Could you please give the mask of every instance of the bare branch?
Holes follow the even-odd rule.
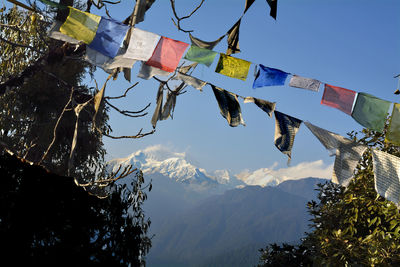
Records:
[[[139,111],[133,111],[121,110],[115,106],[110,103],[110,102],[105,99],[105,103],[107,104],[115,110],[122,114],[123,115],[135,118],[138,117],[142,117],[148,114],[147,112],[142,114],[136,115],[132,115],[130,114],[135,114],[143,112],[143,111],[149,107],[151,103],[149,103],[146,107]]]
[[[44,53],[31,46],[27,45],[26,45],[15,43],[3,38],[0,35],[0,41],[2,41],[13,46],[14,47],[18,47],[27,48],[32,50],[38,53],[38,54],[42,54],[43,55]]]
[[[135,84],[130,87],[126,89],[125,93],[123,95],[114,97],[109,96],[107,97],[103,97],[106,99],[117,99],[121,98],[126,97],[129,90],[130,90],[138,84],[140,82],[136,82]]]
[[[142,133],[143,128],[138,133],[138,134],[131,136],[113,136],[106,133],[102,133],[103,135],[112,139],[138,139],[151,134],[155,133],[156,130],[154,129],[151,131],[146,133]]]
[[[72,101],[74,91],[74,87],[72,87],[69,99],[63,109],[59,117],[53,130],[53,138],[47,149],[43,155],[41,159],[38,163],[40,165],[42,161],[46,158],[48,153],[53,145],[56,139],[56,132],[59,124],[66,110]]]
[[[177,14],[175,6],[175,0],[170,0],[173,13],[176,19],[176,23],[171,17],[171,19],[178,30],[186,33],[193,32],[193,30],[183,30],[180,24],[182,20],[190,18],[195,12],[197,12],[204,2],[204,0],[201,0],[200,4],[188,15],[187,16],[179,17]]]

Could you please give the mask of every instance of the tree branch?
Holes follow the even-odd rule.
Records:
[[[172,17],[171,19],[178,30],[186,33],[193,32],[193,30],[186,30],[182,29],[180,23],[182,20],[190,18],[195,12],[197,12],[204,2],[204,0],[201,0],[200,4],[188,15],[187,16],[179,17],[177,14],[175,6],[175,0],[170,0],[172,10],[175,17],[176,19],[176,23]]]

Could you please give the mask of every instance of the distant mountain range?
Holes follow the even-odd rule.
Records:
[[[146,181],[152,180],[153,190],[148,193],[148,198],[144,205],[144,210],[151,220],[151,233],[155,235],[152,241],[153,245],[147,258],[148,266],[256,266],[259,255],[258,249],[274,242],[297,242],[308,229],[308,215],[306,211],[306,202],[317,197],[316,184],[325,182],[326,179],[310,178],[282,181],[273,177],[264,178],[257,174],[247,173],[244,177],[253,177],[249,183],[254,183],[256,175],[263,184],[269,184],[275,186],[250,186],[236,176],[225,170],[220,170],[210,173],[190,163],[185,153],[172,152],[162,147],[152,147],[135,153],[126,158],[111,160],[110,168],[116,170],[119,165],[125,166],[131,164],[143,171]]]

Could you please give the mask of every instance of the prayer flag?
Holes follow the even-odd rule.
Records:
[[[155,1],[156,0],[142,0],[136,2],[135,9],[137,9],[137,12],[135,12],[136,18],[136,24],[140,23],[140,22],[144,21],[145,14]]]
[[[200,63],[205,65],[209,67],[213,62],[215,58],[218,53],[211,50],[192,45],[189,49],[184,58],[191,61]]]
[[[325,84],[325,88],[321,102],[321,104],[336,108],[340,110],[349,115],[351,115],[352,110],[352,106],[355,98],[356,93],[355,91],[339,87],[334,86],[327,84]]]
[[[281,71],[282,70],[267,67],[259,63],[258,67],[259,67],[257,72],[256,77],[253,83],[253,89],[266,86],[283,85],[285,84],[285,81],[288,75],[288,73]]]
[[[244,103],[248,103],[252,102],[254,103],[261,109],[265,112],[271,117],[272,117],[272,113],[274,112],[276,105],[276,103],[274,102],[270,102],[266,100],[256,98],[252,97],[245,97],[244,102]]]
[[[131,28],[131,35],[126,53],[124,57],[144,61],[146,61],[150,59],[157,45],[160,40],[160,36],[154,33],[146,31],[136,28]]]
[[[372,152],[374,175],[375,189],[379,195],[394,203],[399,207],[400,201],[400,180],[399,182],[400,174],[400,158],[385,152],[373,149]]]
[[[228,55],[235,54],[240,52],[239,43],[239,32],[241,20],[241,17],[227,33],[228,35],[227,41],[228,43],[228,48],[226,54]]]
[[[202,91],[202,88],[208,83],[206,82],[181,72],[177,72],[176,76],[172,78],[175,80],[180,80],[184,82],[184,83],[193,87],[197,89],[198,90]]]
[[[371,95],[364,93],[358,93],[355,105],[351,115],[358,123],[367,128],[376,131],[381,132],[383,131],[391,102],[383,100]]]
[[[396,103],[394,103],[392,114],[389,120],[389,126],[388,130],[386,134],[385,141],[388,142],[392,143],[396,145],[400,145],[400,104]]]
[[[89,45],[89,47],[109,57],[114,58],[117,54],[120,47],[124,39],[129,28],[129,26],[118,22],[112,19],[107,19],[109,18],[102,17],[98,26],[96,34],[93,40]]]
[[[137,77],[148,80],[154,76],[167,76],[172,73],[170,72],[168,72],[158,68],[147,65],[145,62],[142,62],[142,65]]]
[[[331,155],[336,155],[333,174],[332,181],[347,187],[353,176],[354,169],[355,169],[360,159],[367,148],[367,147],[337,134],[316,126],[308,122],[304,123],[323,145],[327,149],[330,151]]]
[[[69,14],[66,20],[60,28],[60,32],[74,38],[87,44],[91,43],[95,36],[101,17],[96,15],[81,11],[72,7],[68,7],[69,9]]]
[[[192,45],[194,45],[203,48],[211,50],[226,36],[224,35],[222,36],[218,39],[214,41],[210,42],[203,41],[195,37],[189,33],[189,36],[191,40]]]
[[[242,117],[240,105],[237,98],[237,95],[225,90],[210,84],[212,88],[217,101],[219,106],[221,115],[226,119],[231,127],[235,127],[241,124],[245,126],[245,123]]]
[[[302,120],[295,118],[275,110],[274,112],[275,116],[275,137],[274,139],[275,145],[282,153],[287,155],[290,161],[291,157],[291,151],[293,146],[296,133],[297,133],[302,122]]]
[[[49,37],[66,42],[73,44],[78,44],[79,42],[79,41],[71,37],[60,32],[60,28],[63,23],[64,22],[62,22],[55,20],[50,29],[48,33]]]
[[[251,63],[245,60],[240,59],[225,55],[226,54],[220,54],[220,56],[215,72],[234,78],[240,79],[244,81],[245,80],[246,80]]]
[[[188,44],[180,41],[175,40],[162,36],[157,45],[150,59],[146,63],[147,65],[155,67],[168,72],[173,72],[177,67],[181,58],[182,58],[183,54],[188,46]]]
[[[100,67],[105,71],[109,73],[110,73],[112,69],[119,68],[119,67],[126,68],[132,68],[132,67],[136,61],[137,60],[130,59],[123,57],[124,52],[125,54],[125,49],[121,48],[120,49],[116,57],[112,58],[111,58],[100,53],[86,45],[86,49],[85,60],[94,65]]]
[[[299,88],[305,89],[317,92],[319,91],[319,89],[321,82],[317,80],[314,79],[301,77],[302,76],[293,75],[289,83],[289,86]]]
[[[276,21],[277,11],[277,0],[266,0],[268,4],[270,7],[270,16],[273,17]]]
[[[156,128],[157,121],[160,120],[160,119],[162,115],[162,111],[163,95],[163,91],[164,83],[160,83],[156,98],[156,107],[151,120],[151,125],[152,123],[153,128]]]

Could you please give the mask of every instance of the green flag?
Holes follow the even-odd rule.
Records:
[[[203,64],[209,67],[213,62],[215,58],[218,53],[211,50],[192,45],[186,54],[184,58],[191,61]]]
[[[391,102],[383,100],[371,95],[364,93],[358,93],[357,99],[351,116],[355,119],[358,123],[367,128],[376,131],[381,132],[383,131]]]
[[[392,114],[390,118],[389,126],[388,130],[386,134],[385,141],[388,142],[392,143],[396,145],[400,145],[400,104],[396,103],[394,105]]]

